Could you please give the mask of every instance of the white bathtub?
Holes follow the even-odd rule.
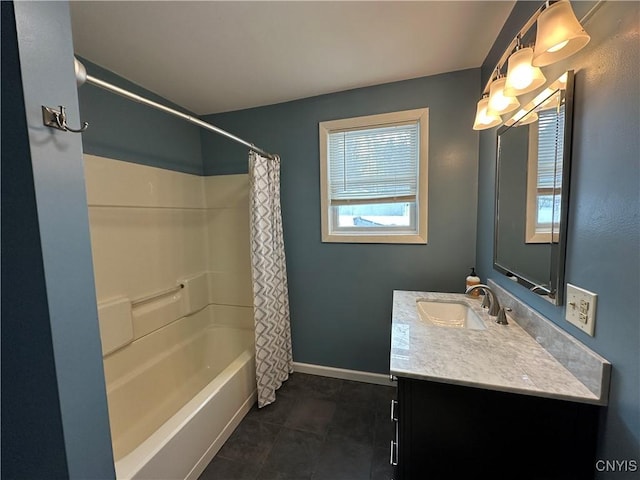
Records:
[[[104,358],[105,374],[117,479],[196,479],[254,403],[256,398],[255,389],[254,344],[252,330],[211,324],[207,309],[177,321]]]

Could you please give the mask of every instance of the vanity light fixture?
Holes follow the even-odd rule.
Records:
[[[485,94],[482,99],[478,102],[476,115],[473,127],[474,130],[482,130],[494,127],[499,125],[502,123],[502,119],[497,115],[488,113],[488,108],[489,96]]]
[[[581,49],[589,42],[590,37],[581,26],[602,4],[605,0],[599,0],[579,21],[575,16],[569,0],[547,0],[527,21],[503,53],[494,70],[498,72],[498,76],[490,78],[483,91],[483,98],[479,101],[473,128],[475,130],[481,130],[500,125],[502,121],[498,115],[506,115],[516,110],[520,103],[515,97],[534,91],[546,83],[546,79],[539,67],[546,66],[568,57]],[[521,41],[524,35],[537,23],[535,46],[523,46]],[[499,76],[504,64],[508,64],[506,77]],[[528,108],[524,107],[517,113],[528,112]],[[562,83],[562,78],[555,82]],[[490,93],[489,99],[484,98]],[[512,102],[506,103],[512,97]],[[520,118],[524,120],[524,113]]]
[[[506,77],[498,75],[497,79],[493,81],[490,87],[490,92],[488,104],[488,114],[503,115],[513,111],[520,107],[520,102],[513,96],[505,95],[504,89],[505,87]]]
[[[590,41],[590,37],[585,31],[576,17],[568,0],[562,0],[555,3],[548,2],[537,19],[537,32],[532,64],[536,66],[546,66],[568,57],[583,48]]]
[[[504,91],[505,95],[514,96],[525,94],[538,88],[546,82],[546,78],[540,69],[532,65],[532,61],[534,50],[532,47],[521,47],[519,39],[517,49],[508,59],[508,66],[505,86]]]

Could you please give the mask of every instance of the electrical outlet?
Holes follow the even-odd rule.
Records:
[[[567,283],[566,308],[565,315],[565,319],[589,335],[594,337],[595,319],[597,294],[575,286],[571,284]]]

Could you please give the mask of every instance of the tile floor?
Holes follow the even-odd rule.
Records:
[[[294,373],[279,390],[276,403],[259,410],[254,406],[202,474],[198,480],[272,480],[390,480],[392,476],[389,455],[392,427],[389,411],[395,388],[304,374]]]

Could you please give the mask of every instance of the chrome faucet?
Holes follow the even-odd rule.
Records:
[[[477,284],[467,288],[465,292],[467,295],[476,289],[482,289],[485,293],[485,299],[488,299],[488,315],[495,317],[499,314],[501,308],[497,298],[494,293],[490,288],[490,287],[484,284]],[[483,304],[484,307],[484,301]]]

